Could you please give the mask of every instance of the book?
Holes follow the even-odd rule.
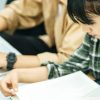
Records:
[[[49,80],[35,83],[24,85],[19,87],[17,94],[16,92],[16,97],[10,97],[10,100],[96,100],[100,100],[100,97],[98,94],[98,90],[100,94],[100,86],[92,80],[86,75],[83,72],[79,71],[68,75],[67,75],[54,79]],[[91,99],[91,94],[93,98]],[[94,91],[95,93],[92,92]],[[97,99],[98,97],[99,99]]]

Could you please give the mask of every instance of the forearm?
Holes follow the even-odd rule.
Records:
[[[48,79],[48,71],[46,67],[37,67],[39,68],[24,69],[13,69],[13,70],[9,72],[5,78],[0,81],[0,91],[6,96],[12,96],[16,95],[16,93],[18,90],[18,83],[31,83],[36,82],[43,81]],[[13,89],[13,91],[10,90]]]
[[[16,57],[17,59],[14,65],[13,66],[14,69],[19,68],[31,68],[40,66],[40,62],[38,56],[35,56],[31,55],[33,56],[21,55],[17,55]],[[7,54],[5,53],[0,53],[0,57],[2,58],[2,61],[0,61],[0,68],[5,69],[7,69]]]
[[[4,18],[7,24],[7,31],[12,32],[16,30],[17,29],[30,28],[35,26],[39,24],[43,21],[42,11],[41,6],[42,8],[41,4],[42,6],[41,2],[39,3],[38,1],[30,0],[15,0],[15,1],[8,5],[0,12],[0,16]],[[30,4],[30,8],[29,6]]]
[[[37,56],[33,56],[32,54],[32,56],[22,55],[18,55],[17,58],[17,60],[15,64],[14,63],[14,68],[31,68],[35,67],[40,66],[39,58]]]
[[[24,69],[15,69],[18,75],[18,79],[20,83],[30,83],[37,82],[45,80],[49,79],[48,78],[48,72],[46,67],[38,67],[38,68]]]
[[[5,19],[1,17],[0,18],[0,32],[3,31],[7,30],[7,24]]]

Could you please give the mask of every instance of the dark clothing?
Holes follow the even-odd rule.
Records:
[[[90,36],[92,35],[86,34],[86,36],[85,36],[83,44],[76,50],[72,56],[70,56],[69,60],[68,60],[61,64],[58,64],[51,62],[48,63],[47,66],[49,74],[48,73],[49,77],[50,78],[54,78],[69,74],[79,70],[86,71],[86,69],[90,70],[95,78],[95,79],[100,80],[100,39],[98,39],[95,37]]]
[[[56,51],[55,47],[50,48],[46,45],[48,44],[46,44],[40,39],[36,37],[28,36],[20,36],[18,35],[10,36],[6,34],[2,33],[1,36],[5,39],[13,46],[20,52],[23,54],[32,55],[30,54],[35,55],[39,53],[41,53],[46,51],[51,52],[56,52]]]
[[[7,0],[7,3],[5,4],[9,4],[13,1],[15,0]]]
[[[37,36],[46,34],[44,23],[42,23],[34,27],[26,29],[18,29],[13,33],[16,35],[17,35],[24,36],[22,35],[29,36],[39,37]]]

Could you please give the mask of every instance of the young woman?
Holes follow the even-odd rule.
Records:
[[[18,68],[31,68],[39,66],[42,66],[40,65],[49,61],[60,63],[64,62],[67,58],[69,58],[71,54],[75,51],[75,49],[79,47],[82,42],[85,32],[83,32],[79,24],[73,23],[73,21],[69,18],[66,7],[67,7],[67,3],[66,0],[53,0],[52,2],[49,0],[13,0],[15,1],[11,3],[4,8],[0,13],[0,32],[3,31],[7,31],[8,34],[0,34],[1,35],[13,46],[24,55],[20,55],[10,54],[10,56],[15,56],[15,58],[13,58],[12,68],[9,69]],[[0,52],[0,68],[4,68],[9,70],[8,66],[6,56],[9,60],[10,59],[8,56],[9,54],[3,53]],[[32,36],[36,33],[37,34],[43,34],[45,35],[38,36],[34,35],[37,37]],[[22,34],[21,29],[24,29],[25,35],[25,36],[20,34]],[[13,32],[17,29],[19,29],[17,32],[17,35],[13,34]],[[41,25],[39,24],[42,24],[43,28],[42,26],[42,31],[40,27]],[[31,30],[29,32],[29,29],[33,29]],[[43,23],[45,24],[43,26],[42,22]],[[45,31],[46,31],[47,34],[45,34]],[[38,27],[38,29],[36,28],[37,27]],[[28,35],[30,34],[31,36]],[[76,39],[74,38],[77,37]],[[45,26],[45,30],[44,29]],[[26,35],[27,33],[27,37]],[[78,34],[78,38],[77,36]]]
[[[80,24],[85,32],[87,32],[83,43],[80,48],[78,48],[75,52],[70,58],[69,60],[62,64],[57,64],[50,62],[46,66],[30,69],[15,69],[10,72],[0,83],[0,87],[2,92],[5,96],[14,95],[15,95],[15,92],[19,90],[18,89],[17,86],[18,82],[34,82],[46,80],[49,78],[54,78],[74,72],[80,70],[85,71],[85,69],[89,69],[93,74],[93,75],[96,79],[100,79],[100,32],[100,0],[68,0],[68,11],[71,18],[76,22]],[[14,91],[12,93],[10,90],[11,87]]]

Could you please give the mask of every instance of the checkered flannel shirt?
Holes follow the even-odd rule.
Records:
[[[93,74],[96,79],[100,79],[100,40],[95,38],[96,37],[89,36],[91,35],[86,34],[85,39],[84,37],[84,42],[82,44],[74,53],[70,58],[70,59],[62,64],[56,64],[52,62],[48,62],[47,64],[48,72],[48,76],[49,80],[51,78],[55,78],[65,75],[69,74],[73,72],[81,70],[84,71],[87,69],[91,70]]]

